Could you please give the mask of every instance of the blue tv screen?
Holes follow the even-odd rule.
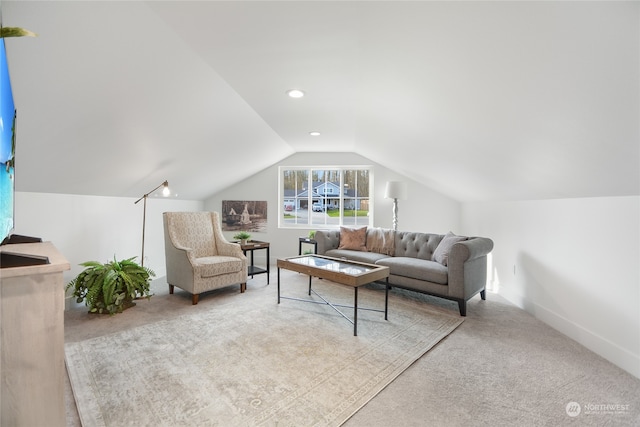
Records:
[[[5,47],[4,39],[0,39],[0,157],[0,242],[4,241],[13,231],[14,227],[14,207],[15,175],[15,128],[16,112],[11,87]]]

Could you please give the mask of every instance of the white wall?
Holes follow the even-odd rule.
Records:
[[[135,256],[140,263],[142,243],[143,202],[134,205],[135,198],[106,197],[24,192],[16,192],[15,209],[15,234],[39,237],[46,241],[51,241],[71,264],[71,270],[65,273],[65,282],[76,276],[83,268],[80,263],[93,260],[102,262],[112,259],[115,255],[119,260]],[[151,268],[159,278],[165,275],[164,244],[164,236],[162,220],[162,211],[202,210],[202,202],[150,196],[147,201],[145,236],[145,266]]]
[[[354,153],[297,153],[245,180],[205,200],[205,210],[221,211],[222,200],[268,200],[268,225],[266,233],[253,233],[251,238],[270,242],[271,258],[273,263],[277,258],[298,255],[298,237],[306,236],[308,231],[319,228],[311,226],[305,229],[278,229],[278,166],[288,166],[369,165],[373,167],[375,193],[374,221],[374,227],[392,228],[392,201],[384,198],[385,181],[394,180],[406,181],[408,185],[408,200],[399,200],[399,223],[398,228],[402,230],[444,233],[450,230],[459,233],[460,223],[460,203],[453,200]],[[225,236],[230,239],[234,233],[225,232]],[[258,251],[255,255],[259,257],[263,251]]]
[[[302,153],[293,156],[233,186],[203,202],[150,196],[147,202],[145,241],[145,265],[155,271],[158,278],[166,274],[164,255],[164,237],[161,214],[165,211],[187,211],[210,210],[221,211],[221,200],[267,200],[269,205],[269,223],[267,233],[255,234],[253,239],[271,241],[271,259],[298,254],[298,236],[305,236],[309,230],[277,230],[278,202],[278,165],[373,165],[376,191],[375,226],[391,227],[391,201],[383,198],[384,188],[386,180],[406,180],[409,185],[409,200],[399,201],[399,229],[435,232],[457,231],[460,221],[460,207],[459,203],[390,171],[360,156],[350,153]],[[105,261],[115,256],[120,259],[136,256],[139,262],[141,254],[143,203],[134,204],[135,198],[23,192],[16,192],[16,227],[14,233],[39,237],[46,241],[51,241],[71,264],[71,270],[65,273],[65,281],[72,279],[84,268],[78,264],[88,260]],[[257,264],[265,251],[256,251]],[[233,232],[224,234],[231,240]]]
[[[495,245],[492,255],[491,282],[498,292],[512,302],[635,376],[640,378],[640,197],[610,197],[498,203],[468,203],[462,205],[462,222],[464,231],[493,238]]]
[[[625,197],[490,203],[459,203],[354,154],[336,153],[301,153],[297,154],[202,202],[150,197],[147,203],[145,263],[161,277],[165,275],[163,234],[161,212],[168,211],[220,210],[222,200],[267,200],[269,204],[269,223],[267,231],[253,237],[272,243],[271,259],[298,254],[297,238],[306,234],[306,230],[277,229],[278,202],[277,201],[278,165],[373,165],[375,177],[375,226],[391,227],[391,201],[383,198],[386,180],[406,180],[409,184],[409,199],[400,201],[399,229],[443,233],[450,230],[462,234],[486,236],[494,240],[495,246],[491,256],[490,285],[507,299],[634,375],[640,378],[640,201],[640,197]],[[141,255],[142,205],[131,198],[106,197],[16,192],[16,233],[41,237],[54,243],[70,262],[72,270],[64,275],[68,281],[83,269],[77,264],[89,260],[105,261],[115,255],[119,258]],[[257,263],[264,251],[257,251]]]

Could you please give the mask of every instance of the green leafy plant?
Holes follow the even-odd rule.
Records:
[[[0,27],[0,38],[15,37],[22,37],[24,36],[35,37],[38,35],[24,28],[16,27]]]
[[[310,239],[314,239],[315,237],[316,231],[314,230],[310,231],[309,230],[308,237]]]
[[[95,261],[90,261],[79,264],[86,267],[78,276],[68,283],[65,289],[74,288],[73,295],[78,303],[85,301],[90,313],[106,313],[113,314],[122,312],[124,309],[134,305],[133,300],[138,297],[150,297],[150,282],[155,273],[151,270],[134,262],[135,257],[119,261],[114,257],[114,261],[103,263]]]
[[[244,231],[241,231],[233,236],[234,239],[245,240],[246,240],[250,239],[251,235],[248,233]]]

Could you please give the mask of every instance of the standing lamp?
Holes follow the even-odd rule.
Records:
[[[143,216],[142,239],[142,247],[141,266],[144,266],[144,256],[145,238],[146,216],[146,204],[148,196],[154,192],[161,187],[164,187],[162,192],[164,197],[169,196],[170,192],[168,185],[168,181],[164,181],[164,182],[156,187],[152,190],[145,194],[133,204],[136,204],[142,200],[144,200],[143,207],[144,205],[143,212]]]
[[[386,185],[384,198],[393,199],[393,206],[392,210],[393,216],[393,230],[397,232],[398,220],[398,199],[407,199],[407,190],[406,183],[398,181],[388,181]]]

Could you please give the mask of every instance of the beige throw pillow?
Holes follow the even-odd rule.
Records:
[[[367,226],[361,228],[355,229],[345,227],[341,227],[340,232],[340,238],[339,245],[338,249],[347,249],[359,251],[367,251],[366,244],[366,236]]]
[[[467,240],[467,237],[462,236],[458,236],[449,231],[445,236],[439,244],[433,254],[432,259],[441,264],[447,267],[448,263],[448,259],[450,251],[453,245],[458,242]]]

